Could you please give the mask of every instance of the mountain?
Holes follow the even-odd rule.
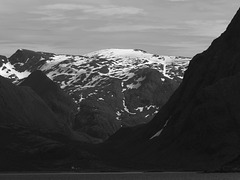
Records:
[[[102,50],[83,55],[59,55],[51,53],[38,52],[22,49],[18,49],[10,58],[6,59],[0,69],[0,74],[5,77],[11,78],[14,83],[19,83],[32,72],[39,70],[43,71],[49,78],[55,82],[68,94],[73,98],[78,111],[73,124],[73,129],[79,132],[83,132],[91,136],[105,140],[122,127],[135,125],[149,122],[179,85],[190,60],[190,58],[182,57],[154,55],[138,49],[110,49]],[[36,89],[40,86],[35,83]]]
[[[132,128],[123,128],[113,135],[105,145],[109,147],[109,151],[113,154],[124,164],[132,164],[128,166],[148,169],[151,167],[156,170],[172,170],[176,171],[183,170],[219,170],[229,166],[233,168],[229,170],[239,169],[240,145],[240,136],[239,131],[240,127],[239,120],[240,98],[240,31],[240,9],[236,14],[224,33],[219,37],[215,39],[207,50],[195,56],[191,61],[181,84],[168,101],[148,124],[139,126]]]

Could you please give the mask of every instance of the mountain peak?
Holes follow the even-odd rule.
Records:
[[[17,49],[15,53],[8,58],[10,59],[14,59],[15,56],[17,56],[21,57],[33,54],[37,53],[35,51],[26,49],[20,49],[22,48],[18,49]]]

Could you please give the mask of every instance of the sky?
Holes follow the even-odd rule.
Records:
[[[66,54],[74,54],[79,55],[102,49],[113,48],[128,48],[145,50],[151,53],[162,55],[192,56],[205,50],[215,38],[219,36],[226,28],[240,6],[240,0],[0,0],[0,54],[8,57],[20,48],[41,51]]]

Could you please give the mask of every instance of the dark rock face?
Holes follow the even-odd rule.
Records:
[[[65,123],[71,127],[73,127],[72,126],[74,122],[74,118],[76,111],[76,107],[71,97],[63,92],[57,84],[56,84],[45,75],[42,71],[38,70],[30,74],[24,81],[20,83],[20,86],[27,86],[32,88],[45,102],[56,115],[57,118],[61,121],[65,121]]]
[[[184,169],[193,170],[212,169],[219,168],[240,155],[239,111],[240,109],[240,48],[240,12],[239,10],[225,32],[220,37],[215,40],[207,50],[202,53],[195,56],[190,63],[189,67],[184,76],[183,82],[173,95],[154,118],[151,122],[144,126],[132,128],[124,128],[115,134],[110,140],[116,151],[134,161],[139,161],[151,164],[158,164],[158,169]]]

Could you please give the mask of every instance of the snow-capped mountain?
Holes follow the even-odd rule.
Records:
[[[5,59],[0,69],[0,75],[10,78],[15,82],[27,76],[32,72],[36,70],[41,70],[51,79],[59,84],[64,91],[71,95],[78,107],[79,112],[76,117],[75,122],[75,129],[86,132],[94,136],[100,137],[104,139],[123,126],[129,126],[147,122],[157,113],[159,108],[165,103],[173,92],[179,85],[190,60],[191,59],[186,57],[162,56],[148,53],[142,50],[136,49],[110,49],[102,50],[83,55],[59,55],[51,53],[37,52],[20,49],[8,59]]]

